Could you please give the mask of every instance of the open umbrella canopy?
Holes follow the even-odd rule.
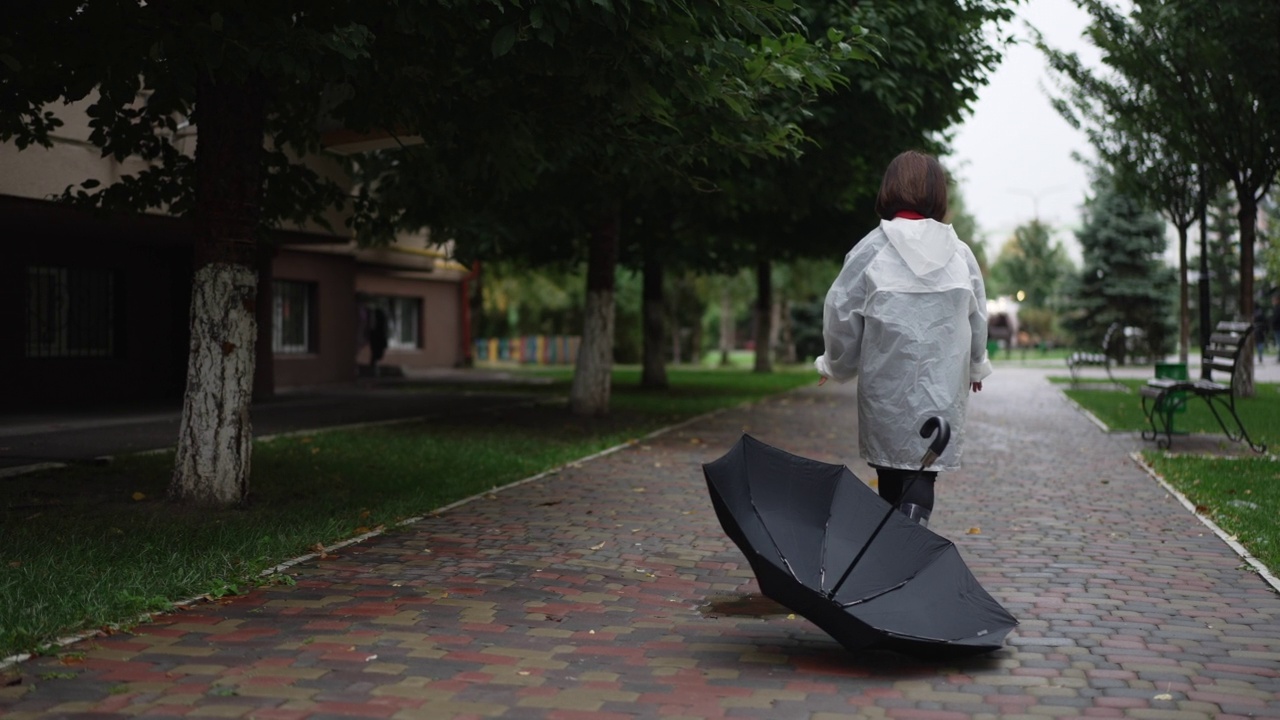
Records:
[[[953,543],[925,528],[894,509],[845,467],[796,456],[744,435],[726,455],[703,466],[714,508],[723,528],[748,559],[764,594],[810,620],[852,651],[875,647],[928,655],[950,655],[980,653],[998,649],[1017,622],[973,577]]]

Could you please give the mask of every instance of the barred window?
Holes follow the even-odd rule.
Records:
[[[273,295],[273,335],[272,348],[274,353],[289,354],[303,354],[315,351],[313,327],[315,296],[315,284],[295,281],[275,280],[272,287]]]
[[[32,358],[63,358],[112,357],[116,348],[115,308],[116,302],[116,273],[111,269],[28,266],[26,275],[25,312],[25,356]]]

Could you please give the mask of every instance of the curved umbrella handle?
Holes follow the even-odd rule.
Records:
[[[921,427],[919,433],[922,438],[928,438],[936,432],[936,435],[921,460],[921,470],[923,471],[939,457],[950,442],[951,430],[949,423],[940,416],[930,416]]]

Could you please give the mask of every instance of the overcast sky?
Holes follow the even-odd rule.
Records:
[[[1079,226],[1080,207],[1088,191],[1088,178],[1082,165],[1071,158],[1074,150],[1089,156],[1089,144],[1082,133],[1071,128],[1052,107],[1045,91],[1053,87],[1043,55],[1031,43],[1025,22],[1040,30],[1053,48],[1077,51],[1088,64],[1099,64],[1097,50],[1081,37],[1090,17],[1068,0],[1033,0],[1018,7],[1018,19],[1010,29],[1021,42],[1009,48],[1001,65],[982,89],[969,117],[958,130],[953,141],[953,155],[945,160],[958,181],[969,211],[975,216],[989,256],[992,260],[1016,227],[1037,217],[1055,229],[1056,236],[1078,264],[1080,255],[1071,231]]]

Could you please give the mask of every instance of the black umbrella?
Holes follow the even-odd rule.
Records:
[[[858,479],[847,467],[803,458],[772,447],[745,434],[727,454],[703,467],[715,511],[725,531],[747,557],[764,594],[813,622],[850,650],[880,648],[929,655],[974,654],[998,649],[1017,622],[974,578],[953,543],[901,514]],[[950,429],[942,418],[930,418],[921,429],[922,438],[938,432],[921,465],[927,468],[947,444]]]

